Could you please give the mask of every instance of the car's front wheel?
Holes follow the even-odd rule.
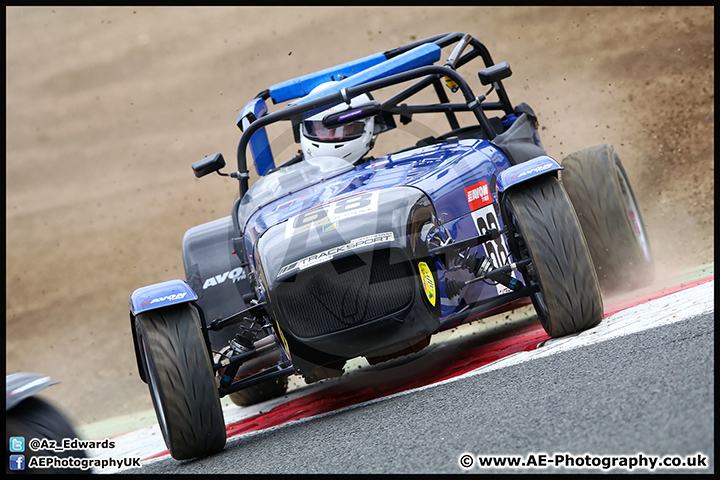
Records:
[[[145,374],[160,428],[171,456],[177,460],[189,459],[214,453],[223,449],[226,441],[226,433],[222,409],[208,352],[201,331],[197,312],[191,304],[179,304],[137,314],[135,325]]]
[[[549,175],[516,186],[506,192],[506,208],[515,233],[512,244],[516,259],[531,258],[531,263],[521,271],[528,282],[539,287],[539,292],[532,295],[532,300],[543,328],[552,337],[558,337],[588,329],[598,324],[603,318],[603,304],[598,282],[586,242],[571,203],[559,180]]]

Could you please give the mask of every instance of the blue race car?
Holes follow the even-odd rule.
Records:
[[[276,84],[261,92],[241,112],[236,123],[242,132],[237,151],[237,171],[222,174],[226,162],[219,152],[192,165],[197,178],[213,172],[239,181],[239,196],[228,216],[189,229],[182,240],[186,277],[137,289],[130,298],[130,317],[139,371],[150,390],[161,429],[172,457],[183,460],[222,450],[226,439],[220,398],[228,394],[237,405],[252,404],[284,394],[289,375],[300,375],[308,382],[339,376],[347,360],[363,356],[371,365],[421,350],[435,333],[530,302],[548,335],[558,337],[593,328],[603,317],[602,291],[641,287],[653,278],[653,262],[649,243],[627,175],[611,145],[599,145],[566,157],[564,166],[546,154],[539,138],[536,115],[526,103],[512,104],[501,81],[512,74],[507,62],[495,64],[485,46],[471,35],[450,32]],[[370,155],[378,135],[418,120],[419,115],[441,117],[448,131],[421,139],[413,146],[374,157]],[[266,127],[283,122],[301,147],[298,154],[276,165]],[[479,57],[484,63],[477,77],[485,94],[478,95],[458,70]],[[250,187],[247,159],[249,145],[258,179]],[[438,101],[411,104],[407,101],[433,91]],[[286,106],[269,112],[267,100]]]

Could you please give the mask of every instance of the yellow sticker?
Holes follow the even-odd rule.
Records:
[[[284,335],[277,321],[275,321],[275,328],[280,337],[280,339],[281,343],[286,355],[288,356],[288,359],[291,359],[291,355]]]
[[[424,262],[420,262],[418,266],[423,287],[426,294],[431,305],[435,307],[436,301],[436,291],[432,273],[428,265]]]

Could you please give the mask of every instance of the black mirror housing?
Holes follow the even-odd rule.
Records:
[[[221,169],[226,165],[223,155],[220,153],[216,153],[192,164],[192,168],[197,178],[202,177],[210,173],[219,171]]]
[[[511,70],[508,61],[498,64],[494,65],[484,69],[478,72],[478,76],[482,85],[489,85],[503,79],[507,78],[513,74]]]

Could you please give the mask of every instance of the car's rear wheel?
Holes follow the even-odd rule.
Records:
[[[572,154],[563,159],[562,181],[576,211],[588,244],[603,293],[623,292],[650,284],[654,277],[654,262],[647,233],[628,177],[619,157],[611,145],[599,145]]]
[[[528,282],[539,287],[539,292],[532,295],[532,300],[543,328],[553,338],[585,330],[598,324],[603,318],[603,304],[597,278],[594,272],[589,251],[571,203],[560,182],[555,177],[545,176],[514,187],[506,192],[506,208],[515,231],[513,247],[517,259],[531,258],[531,263],[521,271]]]
[[[226,433],[221,405],[209,356],[200,327],[197,311],[191,304],[181,304],[148,311],[137,315],[135,325],[145,374],[160,428],[171,456],[177,460],[189,459],[214,453],[223,449],[226,441]]]

